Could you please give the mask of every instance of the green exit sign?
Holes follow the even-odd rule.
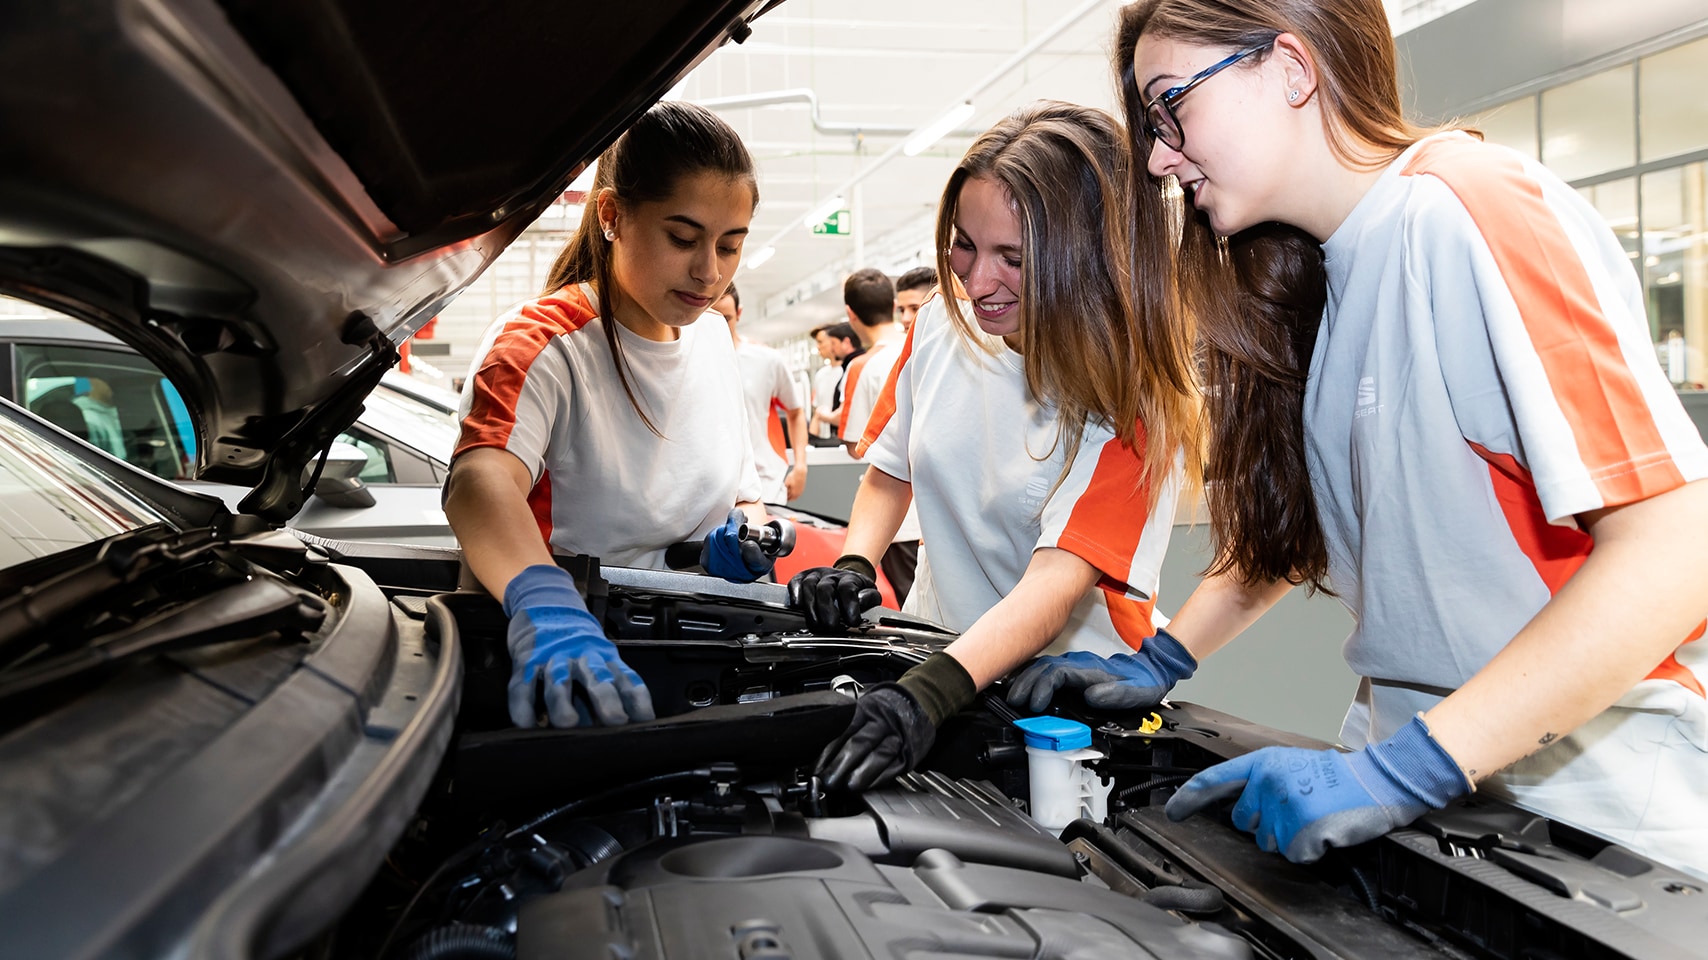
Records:
[[[813,226],[811,231],[816,235],[849,235],[852,230],[852,220],[850,211],[845,209],[838,211],[822,222]]]

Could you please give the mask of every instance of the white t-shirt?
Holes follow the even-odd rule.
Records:
[[[774,400],[791,412],[802,407],[796,386],[779,352],[765,345],[744,339],[734,346],[740,372],[751,447],[764,502],[786,503],[785,479],[789,464],[772,446],[769,432]]]
[[[872,414],[860,451],[874,467],[911,483],[925,545],[906,610],[963,632],[1017,585],[1037,548],[1055,547],[1079,556],[1103,573],[1102,582],[1078,602],[1065,629],[1045,652],[1053,654],[1077,649],[1109,654],[1135,649],[1154,632],[1151,622],[1160,570],[1167,546],[1179,487],[1178,472],[1147,513],[1139,458],[1102,425],[1087,424],[1073,466],[1062,476],[1066,453],[1053,409],[1029,398],[1020,358],[1000,341],[975,333],[976,345],[956,330],[941,299],[924,306],[904,346],[896,375]]]
[[[841,381],[844,372],[839,362],[829,362],[818,368],[812,375],[813,404],[815,408],[829,410],[834,408],[832,404],[835,388]]]
[[[847,404],[848,408],[846,440],[855,444],[864,436],[869,420],[884,393],[891,374],[901,359],[907,343],[907,336],[897,325],[893,336],[870,349],[865,355],[864,369]],[[911,503],[892,541],[900,543],[918,542],[922,536],[918,513],[917,503]]]
[[[1341,737],[1351,746],[1386,737],[1479,671],[1531,620],[1584,561],[1593,545],[1576,515],[1654,496],[1708,475],[1708,451],[1660,368],[1652,346],[1641,285],[1625,252],[1594,208],[1544,166],[1513,151],[1449,132],[1425,139],[1396,158],[1325,245],[1329,297],[1311,363],[1303,411],[1308,464],[1329,554],[1329,579],[1358,624],[1344,647],[1349,665],[1365,679]],[[1708,643],[1686,643],[1624,699],[1628,706],[1685,689],[1700,698],[1708,680]]]
[[[653,342],[615,325],[633,393],[663,437],[653,434],[631,404],[620,382],[592,290],[580,284],[524,305],[492,322],[472,364],[460,403],[461,431],[455,455],[480,446],[507,449],[526,465],[535,484],[527,497],[543,537],[557,554],[591,554],[608,564],[663,569],[665,548],[676,542],[700,538],[724,522],[735,503],[759,500],[740,383],[728,374],[736,361],[726,322],[714,312],[683,328],[675,342]]]
[[[872,413],[884,391],[891,372],[901,357],[907,336],[896,323],[883,325],[887,338],[873,345],[863,356],[863,368],[850,393],[845,398],[846,412],[843,439],[850,443],[857,443],[863,436]]]

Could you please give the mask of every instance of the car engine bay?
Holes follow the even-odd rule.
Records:
[[[895,678],[949,638],[934,627],[887,611],[860,637],[813,637],[771,584],[741,587],[673,574],[599,569],[595,563],[572,568],[628,661],[653,690],[659,720],[617,727],[512,729],[506,716],[503,612],[484,594],[394,592],[394,609],[415,618],[442,604],[455,628],[466,672],[456,734],[426,800],[357,904],[301,957],[449,958],[834,957],[1177,957],[1184,958],[1685,956],[1706,901],[1693,879],[1589,836],[1493,801],[1473,799],[1379,840],[1302,867],[1260,850],[1221,813],[1172,824],[1160,806],[1195,771],[1268,744],[1319,745],[1186,703],[1140,717],[1100,715],[1071,703],[1056,709],[1094,728],[1095,773],[1113,783],[1107,819],[1074,821],[1058,838],[1028,817],[1027,752],[999,690],[946,723],[921,769],[864,794],[825,793],[812,773],[820,750],[847,725],[862,686]]]

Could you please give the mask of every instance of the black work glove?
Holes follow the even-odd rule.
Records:
[[[814,567],[797,574],[789,580],[788,593],[790,605],[804,612],[809,626],[815,632],[839,634],[861,622],[863,612],[881,604],[881,597],[876,584],[876,569],[865,558],[855,555],[845,555],[838,559],[833,567]]]
[[[970,675],[955,659],[940,651],[904,674],[898,682],[880,684],[866,690],[857,702],[856,713],[848,729],[822,752],[816,767],[825,789],[867,790],[912,769],[931,750],[938,725],[973,701],[977,689]]]

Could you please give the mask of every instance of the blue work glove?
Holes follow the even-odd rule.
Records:
[[[1345,847],[1368,841],[1400,827],[1474,789],[1452,757],[1433,738],[1420,715],[1393,736],[1355,752],[1268,747],[1204,770],[1185,784],[1166,804],[1168,818],[1179,822],[1218,800],[1239,796],[1231,814],[1235,827],[1254,834],[1261,849],[1282,852],[1291,862],[1306,863],[1319,859],[1328,846]]]
[[[1198,664],[1193,655],[1164,629],[1159,628],[1153,636],[1145,639],[1136,654],[1119,654],[1106,658],[1086,651],[1036,658],[1008,686],[1006,699],[1010,705],[1039,713],[1047,709],[1058,689],[1082,689],[1086,704],[1094,709],[1121,710],[1154,706],[1164,698],[1175,684],[1192,676]]]
[[[731,510],[724,525],[715,529],[705,537],[699,564],[709,574],[737,583],[752,583],[772,570],[774,560],[766,556],[756,542],[740,539],[739,528],[748,522],[745,512],[738,508]]]
[[[599,622],[590,614],[571,576],[553,564],[529,565],[512,579],[505,592],[503,607],[510,619],[507,640],[513,670],[508,689],[511,720],[520,728],[537,725],[536,690],[543,679],[548,717],[552,726],[562,728],[597,723],[611,725],[653,720],[655,716],[650,694],[641,678],[622,661],[616,647],[606,638]]]

